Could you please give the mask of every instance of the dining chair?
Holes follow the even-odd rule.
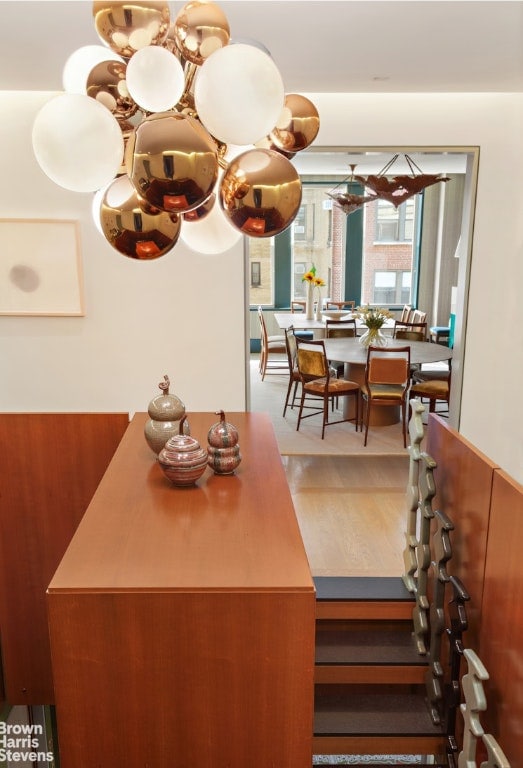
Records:
[[[427,317],[427,313],[420,310],[413,310],[411,317],[409,321],[416,324],[422,323],[426,323]]]
[[[402,340],[421,341],[426,341],[427,337],[427,322],[409,322],[398,320],[394,321],[393,338]]]
[[[339,301],[335,301],[328,299],[326,303],[325,309],[346,309],[349,311],[354,311],[355,307],[355,300]]]
[[[304,341],[297,338],[297,364],[302,386],[300,405],[297,424],[297,430],[299,430],[301,422],[304,418],[320,414],[323,416],[321,438],[324,439],[325,428],[334,424],[354,421],[357,432],[360,421],[359,403],[360,399],[360,386],[355,382],[331,376],[327,357],[323,340]],[[354,397],[355,403],[355,416],[329,422],[329,403],[332,398]],[[307,397],[323,400],[322,408],[311,412],[304,416],[305,402]]]
[[[292,400],[290,405],[291,409],[294,408],[298,387],[301,381],[300,375],[297,365],[297,343],[293,326],[291,326],[284,331],[287,356],[289,371],[289,379],[283,412],[283,417],[285,417],[287,409],[293,388],[292,396]]]
[[[451,379],[451,366],[447,372],[437,372],[434,378],[431,377],[424,380],[420,380],[410,386],[410,397],[416,397],[422,400],[429,399],[429,412],[436,412],[436,406],[438,401],[446,402],[448,411],[450,397]]]
[[[400,319],[401,322],[410,322],[412,317],[413,309],[411,305],[409,304],[405,304],[403,308],[399,319]]]
[[[261,305],[258,309],[261,336],[260,359],[259,370],[263,381],[267,373],[278,372],[288,368],[286,344],[284,335],[269,335],[267,329]],[[271,355],[277,355],[277,358],[271,360]],[[281,355],[286,355],[282,361]]]
[[[447,326],[438,325],[430,326],[429,331],[429,340],[433,343],[441,344],[447,346],[449,345],[450,339],[450,318]]]
[[[427,341],[427,322],[406,322],[396,320],[394,324],[393,334],[393,338],[406,341]],[[416,372],[420,371],[422,366],[419,364],[411,364],[411,380],[412,380]],[[414,311],[411,315],[414,316]]]
[[[302,312],[306,311],[305,310],[306,302],[303,300],[292,300],[291,303],[291,313]]]
[[[345,337],[354,337],[357,335],[356,324],[356,320],[351,318],[347,319],[330,319],[328,318],[325,323],[325,334],[326,338]]]
[[[404,447],[406,447],[407,419],[407,398],[410,380],[410,346],[404,346],[391,348],[375,347],[371,345],[368,349],[364,384],[361,389],[364,406],[363,420],[365,424],[364,446],[367,445],[368,430],[371,413],[374,407],[400,407]]]
[[[325,338],[349,338],[357,336],[356,320],[351,318],[352,319],[342,320],[327,319],[325,323]],[[344,370],[344,363],[340,361],[330,360],[330,364],[336,371],[338,376],[343,376]]]

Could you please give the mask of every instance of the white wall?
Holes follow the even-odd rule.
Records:
[[[47,95],[0,95],[0,136],[3,162],[0,198],[2,217],[70,218],[80,220],[86,288],[86,318],[0,318],[0,410],[9,411],[144,410],[165,372],[190,410],[244,408],[244,264],[241,244],[224,255],[206,257],[194,254],[181,243],[168,255],[152,263],[137,263],[119,255],[100,237],[90,219],[90,197],[62,191],[44,177],[32,157],[30,134],[34,113]],[[517,480],[523,483],[523,403],[518,390],[523,379],[523,325],[519,309],[523,296],[523,194],[522,177],[523,95],[517,94],[308,94],[319,110],[321,127],[315,146],[386,147],[480,147],[480,156],[466,343],[464,351],[462,406],[460,432]]]
[[[36,112],[50,94],[0,93],[0,144],[3,158],[0,191],[0,218],[72,219],[80,222],[85,291],[86,317],[0,317],[0,411],[145,411],[151,398],[160,393],[157,385],[167,372],[171,380],[171,390],[183,400],[188,411],[245,409],[244,255],[242,242],[226,253],[212,256],[196,254],[180,241],[170,253],[152,262],[139,262],[125,257],[112,248],[94,226],[91,211],[92,195],[68,192],[55,185],[42,173],[32,154],[31,129]]]

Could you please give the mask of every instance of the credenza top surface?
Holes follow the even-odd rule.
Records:
[[[226,414],[226,418],[238,428],[242,461],[234,475],[217,476],[209,467],[194,487],[180,488],[173,486],[163,473],[144,437],[147,413],[138,413],[133,418],[49,586],[49,593],[88,591],[135,591],[284,590],[313,591],[312,579],[283,466],[270,420],[267,414],[236,412]],[[215,413],[189,413],[191,433],[206,449],[208,428],[219,419]]]

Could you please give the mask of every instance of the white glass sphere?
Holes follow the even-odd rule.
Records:
[[[165,48],[157,46],[147,46],[135,52],[127,64],[126,75],[127,88],[134,101],[143,109],[149,112],[160,112],[168,110],[176,105],[183,93],[184,87],[184,73],[181,63],[174,54]]]
[[[106,47],[101,45],[90,45],[81,47],[72,53],[67,60],[64,67],[62,78],[64,90],[70,93],[86,94],[86,83],[90,72],[96,65],[106,61],[118,61],[123,63],[124,59]]]
[[[37,161],[43,171],[52,181],[70,191],[83,192],[92,192],[107,184],[118,172],[123,160],[124,140],[118,122],[104,106],[86,95],[65,93],[51,99],[38,112],[33,125],[32,138],[33,150]]]
[[[211,134],[222,142],[241,145],[254,143],[269,133],[276,124],[284,104],[285,93],[282,78],[273,60],[263,51],[253,46],[241,43],[222,48],[213,53],[203,64],[198,72],[194,90],[196,110],[200,119]]]
[[[181,231],[180,239],[195,252],[210,255],[223,253],[235,245],[242,237],[241,233],[230,225],[219,205],[215,204],[203,220],[191,222],[184,221]]]

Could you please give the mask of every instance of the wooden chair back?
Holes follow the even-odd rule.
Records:
[[[311,379],[324,378],[329,379],[329,366],[323,340],[301,341],[298,340],[297,347],[297,364],[300,375],[303,381],[310,381]]]
[[[427,315],[427,313],[419,310],[413,310],[412,315],[409,321],[410,322],[417,324],[422,323],[426,323]]]
[[[382,384],[398,385],[407,387],[410,375],[410,359],[409,355],[403,355],[399,357],[372,356],[370,355],[366,369],[366,382],[371,385]]]
[[[408,322],[396,320],[394,324],[393,337],[398,339],[416,341],[426,341],[427,337],[427,322]]]
[[[294,333],[294,328],[295,327],[291,326],[285,330],[285,342],[289,367],[289,371],[291,372],[297,368],[297,346],[296,337]]]
[[[260,325],[261,337],[261,343],[262,347],[267,347],[268,335],[265,320],[263,314],[262,306],[258,306],[258,316]]]
[[[341,320],[327,319],[325,326],[326,331],[325,332],[326,338],[350,337],[354,337],[357,335],[356,324],[356,320],[354,319]]]
[[[305,310],[306,302],[301,300],[292,300],[291,303],[291,313],[303,312]]]
[[[354,311],[355,307],[355,301],[351,300],[343,301],[334,301],[329,299],[326,303],[325,309],[346,309],[349,311]]]

